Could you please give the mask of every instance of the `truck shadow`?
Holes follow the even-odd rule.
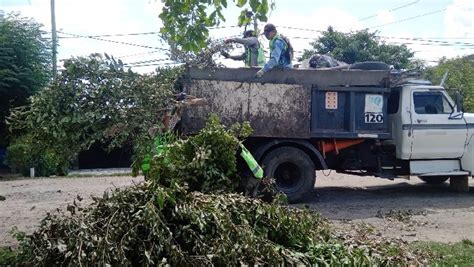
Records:
[[[409,211],[414,214],[427,214],[436,212],[436,210],[459,209],[467,209],[471,208],[474,213],[474,185],[470,184],[470,193],[459,193],[451,192],[448,183],[434,186],[422,183],[394,182],[393,184],[381,185],[372,185],[352,187],[342,186],[319,186],[317,185],[312,195],[302,204],[330,219],[345,220],[362,219],[376,217],[377,214],[391,211]]]

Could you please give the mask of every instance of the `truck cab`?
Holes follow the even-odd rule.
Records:
[[[470,175],[473,167],[468,155],[474,153],[468,146],[474,130],[469,128],[472,122],[472,115],[463,113],[460,102],[456,103],[442,86],[433,86],[429,81],[417,80],[408,80],[392,88],[388,102],[389,126],[395,147],[395,155],[398,160],[409,162],[409,174],[419,176],[426,181],[434,182],[435,178],[439,181],[452,176]]]

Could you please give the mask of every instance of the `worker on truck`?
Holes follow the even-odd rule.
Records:
[[[262,69],[257,72],[255,76],[258,78],[263,77],[264,73],[274,68],[292,68],[291,62],[293,58],[293,48],[290,43],[289,39],[278,33],[275,26],[269,23],[264,28],[264,33],[265,37],[269,40],[270,53],[270,60],[266,63]]]
[[[237,43],[241,44],[245,46],[245,52],[240,55],[232,56],[228,53],[224,51],[220,53],[226,58],[229,58],[235,60],[244,60],[245,66],[250,67],[263,66],[265,63],[265,58],[263,48],[262,48],[254,31],[250,30],[246,30],[244,34],[243,38],[231,38],[224,41],[226,43]]]

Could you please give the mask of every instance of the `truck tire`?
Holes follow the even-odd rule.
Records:
[[[285,146],[274,149],[264,156],[262,163],[266,176],[274,178],[278,189],[287,195],[289,202],[292,203],[298,202],[304,200],[307,196],[314,188],[316,178],[315,165],[309,156],[303,151],[294,147]]]
[[[390,70],[390,66],[387,64],[383,62],[375,61],[366,61],[364,62],[355,63],[351,65],[350,65],[349,69],[369,70]]]
[[[419,177],[420,179],[428,184],[434,185],[441,184],[448,180],[450,178],[447,176],[426,176],[424,177]]]

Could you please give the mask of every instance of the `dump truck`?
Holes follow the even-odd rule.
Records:
[[[452,98],[444,88],[416,78],[396,78],[390,69],[300,69],[272,70],[259,79],[253,77],[258,69],[246,68],[233,69],[221,68],[214,69],[188,68],[183,88],[184,93],[206,100],[206,104],[185,109],[181,116],[180,131],[186,134],[193,134],[203,128],[210,114],[217,114],[225,125],[249,121],[254,131],[244,144],[263,168],[266,176],[274,178],[278,187],[293,202],[304,199],[314,188],[317,170],[329,170],[356,175],[367,175],[391,179],[417,176],[428,184],[440,184],[451,178],[451,183],[459,188],[468,188],[468,178],[474,172],[474,115],[462,112],[462,97]]]

